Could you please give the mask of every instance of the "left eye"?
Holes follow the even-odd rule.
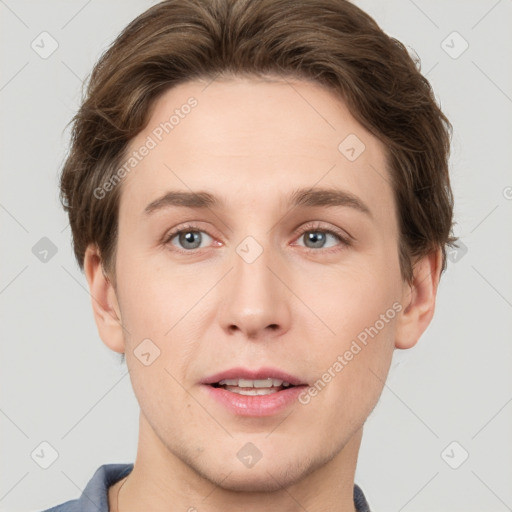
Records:
[[[308,244],[309,242],[310,245],[306,245],[307,248],[312,249],[319,249],[326,248],[325,244],[328,237],[335,239],[335,243],[332,245],[336,245],[336,242],[344,242],[345,240],[339,235],[332,231],[325,229],[310,229],[305,231],[300,235],[299,240],[303,239]]]

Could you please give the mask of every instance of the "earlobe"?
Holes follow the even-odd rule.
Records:
[[[442,264],[442,250],[438,249],[423,257],[415,263],[413,282],[404,286],[403,301],[403,310],[397,321],[395,340],[395,348],[406,349],[413,347],[417,342],[430,323],[434,314],[436,298]]]
[[[91,244],[87,247],[84,258],[84,271],[88,282],[94,316],[100,337],[105,344],[112,350],[122,354],[125,350],[121,315],[115,289],[111,282],[104,272],[99,251],[96,245]]]

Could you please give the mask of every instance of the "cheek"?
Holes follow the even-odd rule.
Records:
[[[358,272],[337,276],[336,280],[330,279],[323,288],[321,297],[314,307],[320,312],[321,317],[329,328],[315,345],[316,349],[309,354],[315,372],[317,393],[323,394],[326,401],[332,404],[340,404],[341,409],[335,413],[345,419],[359,417],[359,412],[371,410],[380,396],[393,354],[396,322],[402,308],[398,300],[400,288],[399,268],[394,264],[392,272],[386,273],[374,266],[372,271]]]
[[[161,338],[166,336],[177,320],[185,314],[185,306],[191,303],[187,297],[192,293],[193,287],[183,285],[183,278],[178,275],[166,275],[158,268],[149,266],[150,260],[133,255],[129,257],[119,258],[118,273],[118,290],[123,321],[126,328],[125,337],[129,339],[135,337]]]
[[[169,396],[182,392],[175,379],[182,382],[193,359],[199,337],[200,322],[196,320],[198,308],[193,307],[205,292],[201,286],[189,286],[196,282],[197,276],[188,276],[178,272],[165,274],[156,267],[150,267],[139,262],[136,256],[129,261],[125,260],[119,269],[120,281],[119,293],[125,340],[126,362],[132,377],[134,387],[143,399],[146,393],[149,402],[155,402],[159,395],[165,394]],[[149,396],[150,391],[155,397]]]
[[[331,336],[326,336],[337,349],[342,348],[345,344],[377,323],[378,330],[388,332],[393,329],[397,306],[393,308],[393,304],[399,299],[401,291],[401,284],[398,265],[394,265],[390,268],[378,269],[378,262],[368,262],[368,265],[363,265],[358,268],[352,268],[330,275],[326,278],[319,275],[311,280],[322,284],[315,296],[316,300],[310,304],[318,313],[319,317],[325,319],[325,324],[330,328]],[[381,320],[384,314],[384,325]]]
[[[384,326],[374,320],[362,328],[354,325],[352,331],[355,334],[339,337],[336,343],[331,343],[321,351],[322,364],[316,364],[315,380],[299,400],[310,412],[311,417],[316,418],[314,422],[321,422],[320,430],[333,432],[332,442],[336,442],[348,431],[354,431],[361,427],[377,403],[381,394],[390,364],[394,348],[394,333],[395,321],[391,320]],[[344,429],[339,429],[339,425],[344,425]],[[311,428],[315,428],[312,423]]]

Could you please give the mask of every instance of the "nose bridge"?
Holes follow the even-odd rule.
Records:
[[[275,284],[271,282],[273,275],[269,268],[272,268],[272,262],[276,263],[276,256],[272,254],[272,245],[267,239],[261,242],[253,236],[249,235],[241,241],[235,249],[236,257],[234,254],[234,274],[237,282],[251,290],[251,294],[261,294],[266,295]],[[262,295],[261,299],[265,298]]]
[[[220,313],[220,319],[224,328],[231,332],[240,330],[248,337],[255,338],[268,335],[272,332],[281,331],[288,328],[289,318],[289,311],[286,295],[286,288],[276,276],[276,269],[282,267],[279,262],[278,254],[274,254],[267,233],[258,238],[251,235],[245,237],[234,249],[232,256],[232,262],[233,270],[230,274],[228,289],[225,294]]]

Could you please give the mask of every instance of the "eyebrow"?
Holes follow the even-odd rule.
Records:
[[[338,189],[326,188],[301,188],[292,192],[288,200],[288,207],[301,207],[305,208],[324,207],[349,207],[367,215],[371,218],[372,216],[370,209],[360,198],[350,192]],[[210,193],[202,191],[193,192],[181,191],[168,191],[167,193],[148,204],[143,212],[148,215],[157,211],[174,206],[199,209],[203,209],[218,208],[224,205],[224,201],[218,197]]]

